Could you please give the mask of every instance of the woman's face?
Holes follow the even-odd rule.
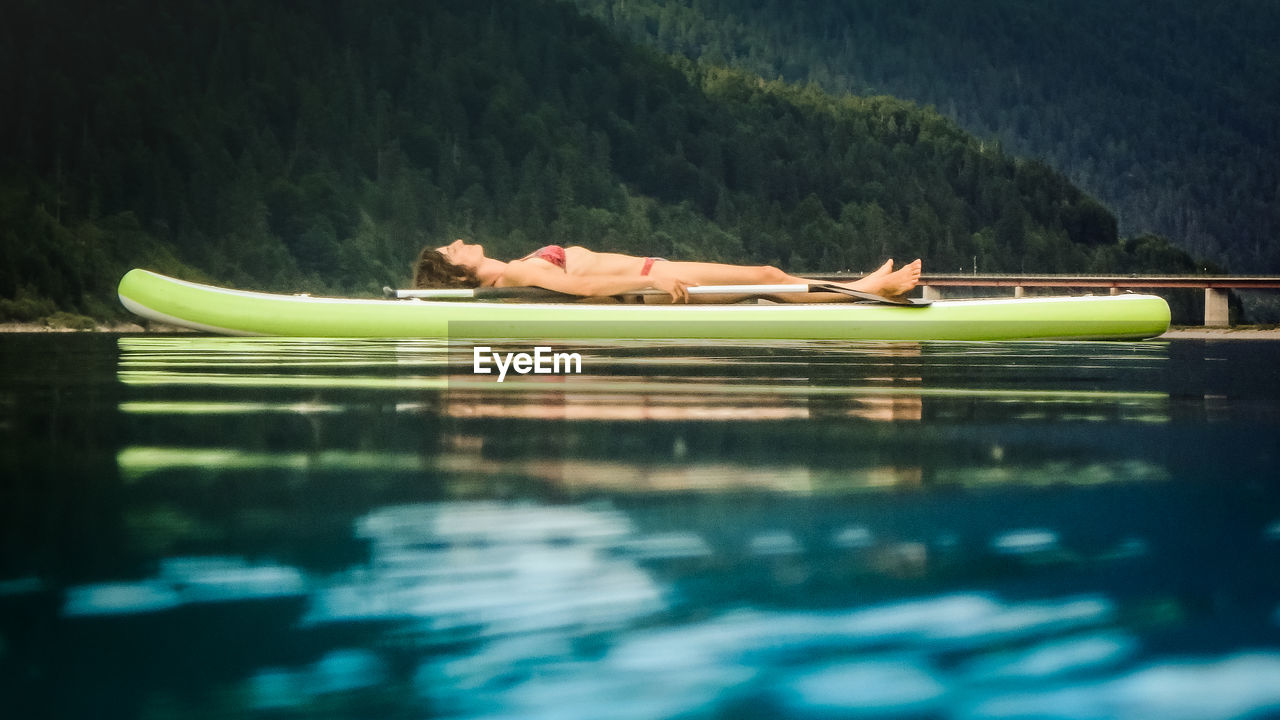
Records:
[[[436,249],[441,253],[453,264],[474,269],[478,267],[485,258],[483,246],[479,244],[469,244],[460,239]]]

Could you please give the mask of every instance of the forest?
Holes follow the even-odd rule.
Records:
[[[1005,0],[882,2],[875,0],[804,0],[802,13],[791,3],[755,0],[575,0],[575,4],[625,37],[677,56],[799,84],[813,83],[833,94],[890,95],[933,107],[967,131],[1015,155],[1042,160],[1116,213],[1121,235],[1159,233],[1190,253],[1241,274],[1280,274],[1280,88],[1280,4],[1266,0],[1122,2],[1091,0],[1077,2]],[[1280,319],[1280,300],[1270,294],[1272,316]]]
[[[670,257],[778,264],[796,272],[864,271],[886,258],[919,258],[938,271],[1194,272],[1207,267],[1155,234],[1121,239],[1116,215],[1043,161],[1015,157],[998,143],[974,136],[934,109],[885,95],[852,94],[656,51],[623,38],[567,2],[482,0],[274,2],[228,0],[194,3],[19,0],[8,4],[0,31],[0,89],[10,108],[0,116],[0,319],[37,320],[62,312],[101,318],[119,316],[114,283],[131,266],[253,289],[368,294],[407,280],[409,263],[419,246],[464,237],[484,242],[498,258],[552,242]]]

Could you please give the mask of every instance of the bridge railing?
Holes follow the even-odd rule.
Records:
[[[1229,325],[1228,294],[1229,289],[1280,289],[1280,277],[1260,276],[1122,275],[1038,274],[952,274],[930,273],[922,276],[920,284],[925,298],[937,299],[942,296],[941,287],[1011,287],[1015,297],[1021,297],[1026,287],[1089,288],[1107,288],[1113,295],[1128,290],[1143,290],[1169,288],[1200,289],[1204,291],[1205,304],[1204,325],[1211,327],[1224,327]],[[818,276],[824,279],[840,279],[839,275]]]

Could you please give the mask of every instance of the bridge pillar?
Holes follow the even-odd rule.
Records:
[[[1228,290],[1216,288],[1205,288],[1205,310],[1204,325],[1208,327],[1225,327],[1229,326]]]
[[[941,299],[941,291],[935,287],[926,285],[922,287],[922,296],[924,300],[935,301]]]

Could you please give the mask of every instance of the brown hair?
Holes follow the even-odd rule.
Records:
[[[413,287],[418,288],[476,288],[481,286],[482,282],[472,269],[451,263],[442,253],[431,247],[424,247],[414,264]]]

